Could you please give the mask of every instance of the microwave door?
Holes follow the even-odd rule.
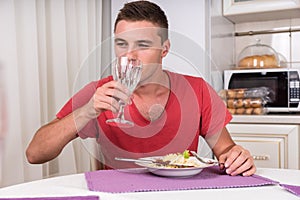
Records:
[[[270,89],[270,95],[269,93],[270,100],[271,101],[267,102],[266,107],[271,107],[278,108],[282,107],[286,108],[288,105],[288,88],[287,72],[272,72],[262,73],[258,72],[256,73],[241,73],[233,74],[230,80],[228,88],[232,89],[243,88],[245,88],[266,87]]]

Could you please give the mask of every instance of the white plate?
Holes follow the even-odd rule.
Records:
[[[193,159],[201,165],[200,167],[179,168],[171,168],[165,167],[153,166],[150,164],[138,162],[134,162],[138,165],[147,168],[149,172],[150,172],[156,175],[163,176],[172,177],[183,178],[193,176],[199,174],[204,168],[215,165],[213,164],[204,164],[199,161],[194,157],[190,157],[190,159]],[[143,159],[152,159],[154,160],[162,158],[163,157],[147,157],[145,158],[140,158]]]

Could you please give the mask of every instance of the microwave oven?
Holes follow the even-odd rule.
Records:
[[[224,70],[224,89],[250,88],[261,87],[267,87],[271,91],[269,95],[271,101],[266,103],[266,107],[269,112],[300,112],[300,69],[280,68],[273,68],[271,69],[262,69],[228,70]]]

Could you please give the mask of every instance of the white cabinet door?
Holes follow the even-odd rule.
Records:
[[[235,0],[223,0],[223,15],[232,21],[236,23],[256,21],[274,20],[279,19],[283,19],[298,18],[300,15],[300,4],[299,0],[245,0],[241,1]]]
[[[255,163],[257,167],[278,168],[285,168],[285,162],[284,164],[285,158],[285,153],[284,144],[285,140],[282,138],[278,138],[256,137],[244,137],[234,136],[233,138],[236,143],[251,151],[251,153],[255,161]]]
[[[241,145],[250,151],[254,158],[257,167],[268,167],[298,169],[300,169],[299,154],[299,125],[285,125],[263,124],[229,124],[227,127],[233,138],[236,143]]]

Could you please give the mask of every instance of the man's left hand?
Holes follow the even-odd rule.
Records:
[[[254,164],[254,160],[249,151],[238,145],[235,145],[225,153],[219,156],[220,169],[224,169],[225,168],[227,174],[232,175],[232,176],[241,174],[241,175],[245,176],[249,176],[255,173],[256,172],[256,168]]]

